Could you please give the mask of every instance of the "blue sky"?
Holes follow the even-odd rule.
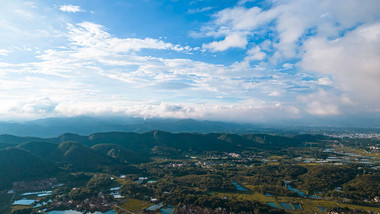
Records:
[[[313,125],[313,121],[324,120],[345,120],[352,118],[364,121],[372,117],[371,125],[379,125],[380,98],[380,2],[376,0],[289,0],[237,1],[203,0],[184,1],[176,0],[120,0],[68,1],[60,0],[44,1],[0,0],[0,95],[0,120],[22,120],[48,117],[88,115],[120,115],[150,118],[154,117],[187,118],[258,123],[267,123],[297,121]]]

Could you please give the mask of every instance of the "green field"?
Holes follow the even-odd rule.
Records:
[[[141,212],[146,208],[152,205],[154,205],[153,204],[149,202],[136,199],[127,199],[127,202],[126,202],[121,206],[122,208],[135,213]]]
[[[235,198],[243,200],[253,200],[258,201],[265,204],[268,202],[275,202],[277,205],[279,202],[300,204],[303,210],[286,210],[293,213],[323,213],[317,207],[324,207],[328,209],[339,207],[347,207],[351,209],[356,209],[369,211],[377,213],[380,213],[380,208],[376,207],[370,207],[336,202],[331,200],[317,199],[307,199],[296,197],[284,197],[282,196],[270,197],[257,192],[253,192],[244,194],[238,193],[219,193],[218,196],[226,196],[229,198]],[[244,185],[245,188],[253,189],[253,186],[248,185]]]

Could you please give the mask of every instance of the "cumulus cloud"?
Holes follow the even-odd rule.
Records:
[[[59,104],[48,97],[36,97],[25,101],[17,101],[12,104],[9,105],[8,108],[4,109],[0,109],[1,110],[6,112],[7,116],[13,117],[16,118],[24,117],[29,118],[38,117],[42,115],[47,116],[56,116],[55,108]],[[3,113],[5,112],[0,112]]]
[[[262,51],[260,47],[256,46],[254,47],[249,50],[248,50],[247,54],[247,58],[245,58],[251,61],[254,60],[262,60],[266,57],[266,53]]]
[[[211,21],[202,27],[196,36],[215,37],[215,41],[203,45],[203,47],[213,52],[218,51],[225,51],[232,47],[244,48],[251,47],[242,61],[234,64],[238,69],[249,69],[253,61],[257,60],[254,66],[261,66],[265,63],[267,69],[276,67],[280,61],[284,67],[276,71],[292,70],[312,72],[320,76],[315,82],[319,85],[316,89],[320,88],[335,96],[344,93],[355,103],[359,102],[363,104],[365,111],[371,108],[375,111],[380,104],[377,96],[380,92],[380,60],[380,39],[379,35],[380,23],[380,4],[375,0],[358,1],[354,0],[342,1],[317,0],[305,1],[296,0],[284,1],[274,1],[269,1],[269,7],[264,9],[257,6],[246,8],[246,1],[241,1],[234,7],[224,9],[214,14]],[[324,109],[315,101],[308,109],[315,109],[307,112],[314,114],[338,114],[340,109],[330,105],[328,109]],[[268,38],[260,42],[252,38]],[[273,95],[277,94],[276,89],[269,93]]]
[[[359,27],[352,31],[347,33],[344,37],[332,40],[324,38],[313,38],[306,41],[304,46],[305,54],[301,62],[301,67],[306,70],[314,71],[323,74],[331,75],[338,85],[338,87],[354,96],[356,100],[364,101],[367,103],[374,103],[378,104],[378,94],[380,94],[380,23],[365,25]],[[320,79],[320,83],[325,84],[329,84],[328,79]]]
[[[171,117],[254,122],[280,119],[301,118],[307,115],[327,117],[357,111],[375,111],[380,108],[376,95],[380,93],[379,84],[379,18],[377,4],[373,1],[336,1],[318,0],[302,1],[290,0],[288,1],[272,1],[269,8],[246,8],[246,1],[242,1],[234,7],[225,9],[214,14],[211,21],[198,31],[199,36],[213,37],[214,41],[203,44],[203,48],[207,49],[216,54],[231,48],[240,49],[246,56],[230,65],[209,63],[205,61],[186,59],[186,55],[166,57],[156,57],[149,54],[149,49],[172,54],[183,53],[197,53],[199,48],[177,44],[154,38],[120,37],[114,35],[104,26],[90,21],[67,25],[64,33],[46,34],[45,37],[60,43],[47,49],[32,49],[36,57],[35,61],[16,64],[1,62],[0,83],[0,116],[11,115],[47,115],[118,114],[147,117]],[[26,93],[33,98],[30,102],[24,102]],[[31,19],[38,17],[37,13],[32,13]]]
[[[123,114],[132,116],[153,117],[173,117],[182,118],[213,119],[223,118],[233,121],[243,120],[252,122],[274,117],[277,113],[288,117],[298,117],[299,109],[291,103],[265,102],[265,96],[281,97],[286,88],[298,84],[311,87],[307,84],[314,84],[284,73],[275,75],[273,71],[262,72],[262,68],[253,69],[248,66],[239,70],[237,65],[228,66],[178,58],[170,59],[142,55],[144,49],[153,49],[180,52],[192,49],[155,39],[121,38],[115,37],[108,33],[106,27],[93,23],[86,22],[76,25],[69,25],[67,35],[68,45],[60,48],[41,51],[38,56],[39,61],[15,65],[11,64],[0,64],[2,70],[7,72],[0,74],[1,87],[8,90],[0,91],[0,100],[5,99],[9,105],[0,107],[0,115],[27,115],[66,115],[71,116],[85,114]],[[262,52],[260,47],[252,47],[248,52],[249,56],[246,61],[263,59],[267,56]],[[27,90],[30,97],[49,97],[49,99],[36,99],[32,102],[22,103]],[[14,109],[23,109],[18,112]],[[251,101],[256,96],[257,100]]]
[[[235,33],[236,34],[231,34],[225,37],[224,40],[220,41],[215,41],[208,44],[205,44],[201,47],[208,49],[215,52],[216,51],[224,51],[230,48],[245,48],[248,42],[245,36]]]
[[[338,98],[335,96],[328,93],[324,90],[320,89],[317,93],[310,94],[305,96],[299,96],[299,100],[304,103],[305,103],[307,112],[313,115],[319,115],[323,116],[330,115],[336,115],[340,114],[339,108],[338,105]]]
[[[298,51],[299,45],[308,37],[305,35],[316,35],[324,37],[337,37],[340,33],[361,23],[376,21],[379,17],[377,12],[380,6],[375,0],[358,1],[354,0],[344,1],[331,1],[327,0],[321,1],[315,0],[307,1],[291,0],[289,1],[271,1],[271,7],[265,10],[258,7],[245,8],[244,1],[231,8],[227,8],[216,13],[213,20],[208,24],[202,28],[199,35],[218,37],[227,37],[238,33],[243,37],[247,37],[261,34],[263,30],[274,35],[273,41],[277,41],[273,44],[275,50],[280,57],[293,57],[298,56]],[[225,50],[230,47],[226,47]]]
[[[320,78],[317,80],[318,84],[322,85],[331,86],[333,84],[331,80],[329,79],[331,78],[324,77],[322,78]]]
[[[81,9],[80,6],[73,5],[69,4],[70,5],[61,5],[59,8],[60,11],[64,12],[75,13],[79,12],[83,12],[85,11]]]
[[[116,38],[111,36],[106,30],[104,26],[90,22],[84,22],[76,25],[76,26],[69,24],[69,40],[73,43],[71,44],[84,48],[88,48],[88,55],[93,51],[94,54],[110,54],[124,52],[135,51],[139,51],[143,49],[172,50],[182,52],[189,52],[197,49],[195,49],[188,46],[175,45],[158,39],[148,38],[143,39],[137,38]]]

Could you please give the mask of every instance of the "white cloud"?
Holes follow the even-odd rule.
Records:
[[[61,5],[59,8],[60,11],[64,12],[75,13],[79,12],[83,12],[85,11],[81,9],[80,6],[73,5],[69,4],[70,5]]]
[[[325,77],[324,78],[320,78],[317,80],[318,84],[322,85],[331,86],[332,84],[332,82],[329,78]]]
[[[120,102],[106,103],[99,104],[97,103],[82,103],[81,105],[75,104],[63,104],[56,107],[56,110],[61,114],[74,116],[86,114],[89,115],[118,115],[116,114],[150,118],[158,117],[165,118],[187,118],[202,119],[219,120],[223,117],[224,121],[257,122],[266,122],[281,119],[297,118],[299,115],[299,110],[292,106],[278,105],[274,104],[270,105],[265,105],[249,101],[247,102],[227,105],[223,104],[176,104],[165,102],[156,102],[140,104],[138,103],[118,101]]]
[[[295,66],[293,64],[289,63],[285,63],[281,66],[285,69],[291,69]]]
[[[216,13],[211,21],[202,27],[198,33],[192,33],[197,36],[212,37],[216,40],[202,46],[212,51],[225,51],[233,47],[245,48],[252,47],[241,62],[234,63],[234,68],[242,70],[248,70],[255,66],[273,70],[280,62],[284,67],[274,70],[283,72],[289,70],[301,72],[305,71],[315,73],[318,77],[315,83],[315,90],[323,88],[337,98],[343,93],[347,95],[346,103],[361,103],[361,111],[376,111],[380,105],[378,97],[380,93],[380,38],[379,34],[380,24],[380,3],[375,0],[358,1],[354,0],[339,0],[335,1],[325,0],[317,0],[303,1],[299,0],[279,1],[273,0],[268,2],[269,8],[265,9],[257,7],[246,8],[246,1],[242,0],[235,7],[227,8]],[[328,109],[324,109],[320,102],[316,101],[308,107],[311,114],[330,115],[341,113],[341,110],[332,103]],[[272,95],[278,92],[282,94],[285,90],[266,90]],[[293,91],[302,90],[302,87],[294,87]],[[264,41],[257,41],[257,38],[264,38]]]
[[[337,106],[333,104],[330,103],[330,104],[321,103],[320,101],[309,101],[308,105],[307,103],[308,110],[307,108],[308,113],[315,115],[335,115],[339,114],[339,111]]]
[[[311,94],[304,96],[300,96],[298,97],[300,101],[306,104],[306,110],[309,114],[316,115],[324,116],[331,115],[336,115],[340,114],[339,108],[339,104],[338,99],[335,95],[327,93],[325,90],[320,90],[316,93]]]
[[[263,60],[266,56],[267,55],[263,52],[261,50],[259,46],[256,46],[254,47],[249,50],[248,49],[247,56],[248,54],[247,59],[249,59],[250,61],[255,60]]]
[[[279,106],[274,103],[263,101],[268,94],[277,98],[283,96],[282,91],[295,84],[308,84],[285,73],[271,77],[275,74],[269,70],[264,73],[262,68],[252,68],[248,66],[243,69],[237,69],[236,65],[228,66],[208,63],[186,59],[169,59],[141,55],[144,49],[155,49],[171,51],[185,51],[193,49],[155,39],[121,38],[110,35],[103,26],[93,23],[86,22],[75,25],[69,25],[67,37],[69,43],[64,47],[42,51],[38,56],[38,61],[15,65],[7,63],[0,64],[3,72],[0,76],[1,87],[5,89],[0,92],[0,101],[6,100],[7,105],[0,108],[0,115],[7,116],[13,115],[34,116],[38,114],[48,116],[91,114],[124,114],[133,116],[154,117],[203,118],[216,119],[228,114],[227,120],[235,121],[243,120],[252,122],[274,117],[277,113],[288,117],[298,117],[299,111],[294,104],[286,102]],[[249,51],[251,58],[246,60],[262,59],[265,55],[258,46]],[[25,90],[34,99],[30,102],[24,102]],[[46,97],[55,101],[49,102],[38,97]],[[257,100],[252,101],[255,96]]]
[[[230,48],[245,48],[248,43],[247,39],[244,36],[237,33],[233,34],[231,34],[225,37],[224,40],[220,41],[215,41],[208,44],[205,44],[201,47],[208,49],[209,49],[214,52],[219,51],[224,51]]]
[[[14,0],[10,1],[1,1],[0,14],[0,45],[1,49],[9,50],[16,54],[30,48],[38,47],[43,49],[53,44],[56,44],[62,41],[62,34],[60,27],[62,22],[62,18],[59,14],[55,14],[56,10],[50,9],[51,5],[47,6],[44,1],[33,2],[20,0]],[[30,53],[23,52],[22,54],[24,59],[29,57]]]
[[[318,36],[325,37],[337,37],[341,32],[356,26],[361,23],[372,22],[377,20],[380,16],[377,11],[380,9],[380,4],[375,0],[358,1],[356,0],[340,0],[336,1],[324,0],[322,1],[318,0],[302,1],[298,0],[282,1],[270,1],[272,7],[266,10],[264,10],[258,7],[246,8],[244,6],[245,1],[241,1],[237,6],[220,11],[214,15],[214,19],[207,25],[203,27],[198,35],[218,37],[227,37],[230,35],[238,34],[243,38],[261,34],[263,30],[273,35],[274,47],[276,54],[279,59],[284,58],[299,57],[299,47],[306,38],[308,37],[304,35],[314,33]],[[226,50],[230,47],[226,47],[220,50]]]
[[[53,101],[48,97],[33,97],[28,100],[8,102],[7,105],[2,108],[0,108],[0,118],[8,117],[13,118],[22,119],[20,118],[27,119],[31,119],[40,117],[42,114],[44,117],[51,116],[57,116],[56,107],[58,103]]]
[[[84,22],[68,26],[68,32],[61,33],[51,26],[57,26],[49,22],[49,27],[40,29],[47,41],[59,41],[56,45],[38,49],[30,49],[38,56],[36,61],[16,64],[1,62],[0,83],[0,115],[66,115],[97,114],[122,114],[147,117],[168,117],[227,120],[252,122],[301,117],[307,114],[321,116],[338,115],[357,107],[359,103],[366,106],[370,99],[377,106],[378,77],[378,27],[376,18],[371,19],[374,10],[347,0],[347,6],[355,18],[342,19],[349,14],[341,13],[342,0],[334,4],[329,1],[323,1],[323,6],[312,7],[319,2],[293,1],[275,1],[271,9],[246,8],[241,5],[215,13],[214,20],[201,30],[201,35],[215,37],[215,41],[202,46],[214,52],[223,51],[233,48],[241,48],[246,54],[245,58],[230,65],[216,64],[186,59],[180,59],[173,55],[169,58],[149,56],[146,50],[157,50],[169,52],[196,53],[200,48],[174,44],[160,39],[148,38],[123,38],[114,36],[106,27],[92,22]],[[24,17],[18,14],[18,18],[40,21],[37,12]],[[366,17],[352,11],[355,6],[359,10],[369,9]],[[361,96],[364,92],[377,92],[369,95],[372,99]],[[30,102],[25,102],[25,94],[33,98]],[[277,70],[273,65],[277,60],[281,61]],[[0,21],[0,29],[5,33],[4,23]],[[296,75],[287,71],[292,69],[297,71]],[[305,74],[301,69],[314,73]],[[369,85],[372,90],[363,88]],[[274,37],[267,40],[266,35]],[[366,23],[358,27],[357,23]],[[339,25],[331,25],[338,21]],[[20,27],[15,29],[21,33]]]
[[[0,49],[0,56],[8,56],[9,53],[11,53],[11,51],[6,49]]]
[[[339,88],[355,97],[355,100],[368,104],[370,103],[379,105],[378,93],[380,95],[380,23],[377,24],[363,25],[352,31],[347,33],[344,37],[333,40],[328,40],[325,38],[312,38],[305,42],[304,48],[306,52],[301,62],[301,67],[306,70],[310,70],[316,72],[326,75],[331,75]],[[320,79],[320,83],[329,84],[328,79]]]
[[[89,48],[87,54],[91,54],[91,51],[95,55],[111,54],[116,53],[134,51],[139,51],[143,49],[174,50],[180,52],[190,52],[194,50],[192,47],[186,46],[174,45],[174,44],[165,42],[161,40],[150,38],[141,39],[137,38],[126,38],[122,39],[113,37],[107,32],[104,26],[89,22],[84,22],[77,25],[78,26],[69,25],[70,32],[69,35],[69,39],[73,44],[82,48]]]
[[[214,8],[212,7],[203,7],[205,8],[189,9],[188,12],[189,14],[193,14],[200,13],[212,10]]]

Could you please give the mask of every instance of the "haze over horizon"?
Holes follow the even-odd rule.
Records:
[[[20,121],[54,117],[72,117],[86,115],[95,117],[112,116],[151,118],[185,118],[246,123],[268,123],[293,121],[297,124],[343,124],[356,123],[380,127],[380,0],[312,0],[308,1],[296,0],[250,0],[228,1],[204,0],[183,1],[167,0],[162,1],[152,0],[137,1],[105,0],[86,1],[82,0],[18,0],[10,1],[0,0],[0,121],[13,120]]]

